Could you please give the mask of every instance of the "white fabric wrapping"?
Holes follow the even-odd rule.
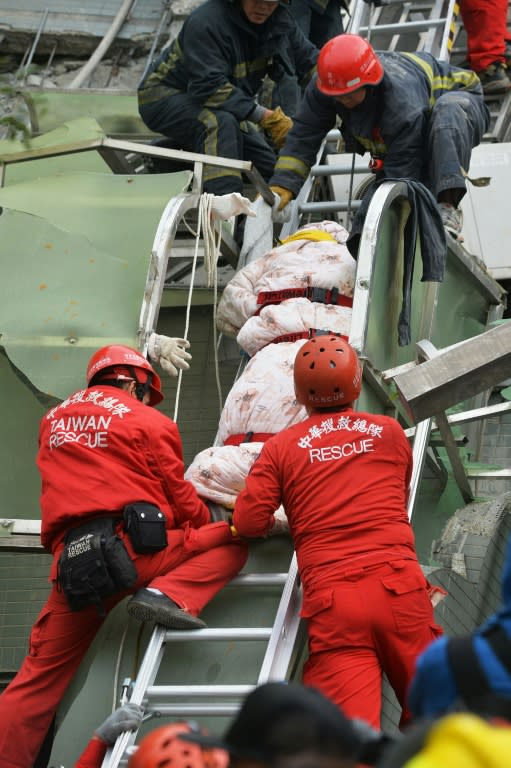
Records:
[[[275,433],[306,418],[306,411],[295,399],[293,376],[293,367],[296,353],[306,340],[300,340],[292,343],[280,343],[263,348],[251,359],[227,396],[220,418],[218,433],[218,439],[223,444],[228,437],[249,432],[260,433]]]
[[[310,286],[330,289],[336,287],[341,294],[352,297],[353,293],[356,263],[344,244],[348,234],[344,228],[334,222],[323,222],[300,229],[300,233],[309,229],[317,229],[327,232],[337,238],[336,242],[326,241],[296,240],[276,247],[260,258],[256,259],[236,273],[224,290],[217,309],[217,328],[228,336],[236,336],[246,321],[258,310],[257,299],[259,292],[291,288],[305,288]]]
[[[255,217],[246,219],[244,231],[243,243],[240,252],[240,264],[249,263],[265,254],[272,248],[273,240],[273,232],[272,209],[264,200],[262,197],[258,197],[252,205]]]
[[[185,478],[193,484],[200,495],[232,510],[238,494],[244,487],[247,474],[262,448],[263,442],[254,442],[252,443],[245,443],[239,446],[217,446],[206,449],[197,454],[185,473]]]
[[[328,330],[349,336],[352,308],[311,302],[305,298],[290,299],[278,304],[266,306],[256,317],[258,292],[300,287],[337,288],[342,295],[353,296],[356,264],[344,245],[349,233],[335,222],[326,221],[301,228],[329,232],[337,242],[301,239],[276,247],[238,271],[224,290],[217,312],[218,329],[230,336],[237,336],[238,344],[252,357],[226,398],[219,424],[218,441],[223,444],[229,437],[249,433],[276,433],[306,418],[306,409],[295,400],[293,370],[296,354],[306,341],[271,343],[277,336],[305,331],[311,328]],[[232,445],[219,445],[200,452],[185,473],[185,477],[193,483],[199,494],[228,508],[233,508],[238,494],[244,488],[246,476],[264,444],[258,441]],[[287,522],[284,510],[279,508],[274,533],[286,533]]]
[[[286,300],[280,304],[267,306],[261,311],[260,315],[249,318],[242,327],[237,337],[237,341],[241,348],[251,356],[279,336],[298,332],[307,331],[312,328],[332,331],[348,337],[351,323],[352,309],[348,307],[321,304],[310,301],[304,298]]]

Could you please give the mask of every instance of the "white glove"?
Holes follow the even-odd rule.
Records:
[[[274,203],[272,207],[272,220],[276,223],[285,223],[289,221],[291,217],[292,212],[290,204],[286,204],[283,208],[279,210],[279,208],[281,201],[279,194],[274,191],[274,195],[275,199]]]
[[[143,711],[141,707],[134,703],[129,702],[116,710],[96,729],[95,734],[104,742],[109,745],[114,744],[119,735],[125,731],[137,729],[142,721],[143,715]]]
[[[189,341],[181,338],[175,338],[152,333],[148,341],[148,353],[151,360],[156,363],[160,364],[163,369],[170,375],[175,377],[179,374],[177,369],[188,370],[190,366],[188,362],[193,357],[186,351],[190,346]]]
[[[250,200],[239,193],[229,193],[229,194],[213,197],[211,209],[211,214],[213,219],[227,220],[232,216],[243,214],[250,216],[254,216],[257,214],[252,210]]]
[[[290,533],[289,524],[286,515],[282,506],[281,506],[274,512],[274,517],[275,521],[273,526],[268,533],[267,536],[270,537],[277,535],[286,535]]]

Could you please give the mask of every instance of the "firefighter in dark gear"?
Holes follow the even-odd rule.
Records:
[[[278,82],[287,71],[305,82],[313,75],[318,51],[304,36],[286,5],[276,0],[209,0],[189,14],[175,42],[165,49],[144,78],[137,92],[140,115],[149,128],[170,138],[177,148],[195,152],[253,162],[266,181],[271,176],[276,158],[275,150],[280,148],[292,123],[289,117],[279,109],[271,110],[259,105],[256,96],[266,75]],[[218,195],[242,191],[242,178],[239,172],[231,169],[205,166],[204,191]],[[294,54],[294,61],[289,55],[290,48]]]
[[[319,49],[332,38],[343,33],[343,25],[341,9],[348,11],[346,3],[342,0],[291,0],[291,10],[294,18],[307,39]],[[303,94],[296,77],[285,76],[274,89],[272,93],[272,104],[280,104],[284,106],[286,111],[291,117],[295,115]]]
[[[417,560],[413,532],[405,509],[412,470],[412,453],[400,423],[389,416],[353,411],[353,403],[360,393],[362,372],[356,353],[346,340],[334,335],[320,335],[306,342],[300,349],[293,364],[296,399],[306,407],[309,417],[266,441],[234,506],[233,523],[241,537],[266,536],[274,524],[274,512],[283,504],[294,543],[303,591],[302,617],[307,620],[309,656],[304,668],[303,683],[317,688],[340,707],[347,717],[361,719],[379,731],[380,725],[382,675],[384,671],[403,709],[401,725],[410,719],[405,702],[417,655],[442,632],[435,623],[428,585]]]
[[[445,229],[458,236],[463,225],[459,203],[466,191],[466,180],[472,148],[479,144],[489,124],[489,114],[478,77],[474,73],[457,68],[426,53],[376,52],[366,40],[356,35],[341,35],[328,42],[320,51],[317,76],[308,86],[291,130],[281,151],[270,184],[279,195],[281,209],[297,194],[308,175],[322,141],[339,118],[347,152],[370,153],[372,157],[381,161],[375,177],[376,184],[391,179],[407,179],[424,184],[437,202]],[[371,195],[376,187],[374,183],[366,193]]]
[[[292,0],[292,12],[299,26],[310,41],[320,50],[330,39],[343,33],[342,10],[348,11],[347,3],[343,0]]]
[[[163,400],[160,378],[139,351],[120,345],[103,347],[92,356],[87,369],[87,385],[50,410],[41,420],[37,461],[42,481],[41,506],[41,543],[54,556],[50,572],[51,592],[31,632],[28,654],[14,679],[0,697],[0,753],[3,768],[31,768],[45,739],[60,701],[108,612],[127,595],[135,593],[126,606],[129,614],[138,620],[156,621],[172,629],[195,629],[206,626],[197,614],[243,566],[247,555],[247,546],[234,539],[228,522],[210,523],[210,510],[184,476],[181,438],[175,422],[153,407]]]

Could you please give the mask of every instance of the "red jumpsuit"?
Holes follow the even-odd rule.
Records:
[[[476,72],[481,72],[496,62],[505,63],[505,40],[510,38],[507,28],[507,22],[508,0],[461,0],[460,9],[467,36],[468,60],[471,68]]]
[[[382,671],[386,674],[403,708],[416,657],[442,631],[435,623],[427,586],[416,556],[413,533],[406,512],[407,490],[411,476],[412,458],[408,442],[398,422],[389,417],[345,410],[316,414],[269,439],[248,475],[245,490],[238,496],[232,521],[242,537],[266,535],[274,523],[273,512],[283,503],[294,542],[303,590],[302,616],[308,621],[309,657],[304,668],[303,683],[316,687],[340,706],[347,716],[362,718],[375,728],[380,728]],[[404,709],[401,724],[405,724],[410,714]]]
[[[138,579],[130,592],[147,585],[157,588],[193,615],[197,615],[208,601],[243,567],[247,554],[247,546],[234,540],[226,523],[209,523],[209,510],[190,483],[185,481],[181,439],[176,424],[158,411],[143,404],[120,389],[105,385],[98,385],[74,394],[42,418],[37,461],[42,479],[42,543],[54,556],[49,578],[54,583],[65,532],[72,526],[98,516],[121,516],[124,505],[136,501],[152,502],[164,511],[167,519],[167,548],[151,555],[135,554],[120,522],[117,530],[135,563]],[[0,697],[0,763],[3,768],[31,768],[61,700],[82,659],[103,621],[94,605],[75,613],[70,611],[64,596],[53,584],[49,597],[31,631],[28,654],[16,676]],[[104,602],[107,612],[129,593],[123,591]]]

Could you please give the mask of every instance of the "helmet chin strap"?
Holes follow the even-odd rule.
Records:
[[[136,370],[130,366],[128,368],[130,372],[135,383],[135,395],[137,400],[143,402],[145,395],[150,393],[150,389],[152,382],[152,374],[148,372],[146,381],[142,383],[138,381]]]

